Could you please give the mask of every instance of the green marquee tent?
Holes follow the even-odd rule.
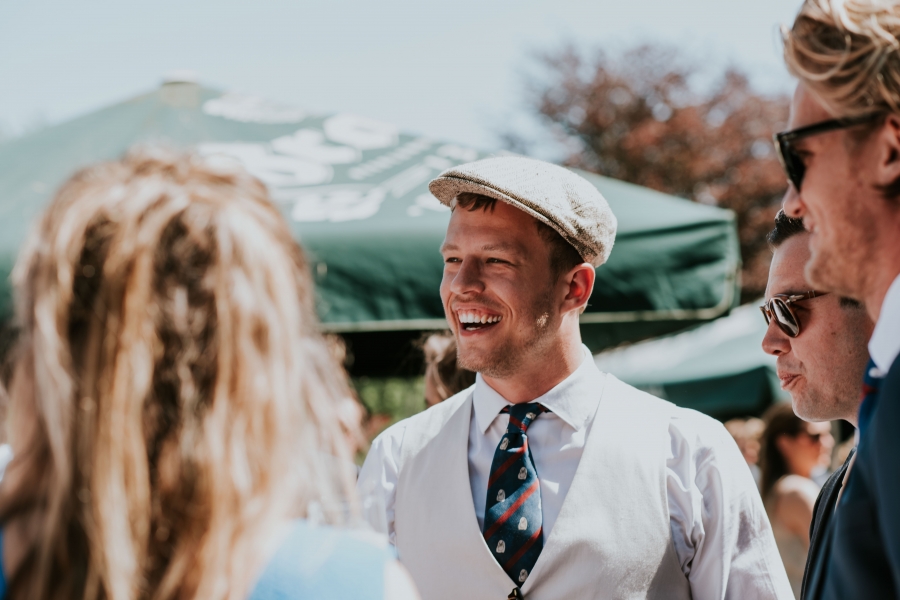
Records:
[[[393,125],[349,114],[317,115],[253,96],[215,91],[188,81],[172,81],[151,92],[73,120],[0,145],[0,321],[12,310],[8,276],[30,223],[49,200],[55,188],[76,169],[96,161],[118,157],[134,143],[158,142],[237,159],[267,184],[298,239],[311,254],[318,290],[318,309],[326,330],[361,339],[377,332],[413,332],[446,327],[438,292],[443,267],[438,251],[450,213],[428,193],[427,182],[445,168],[489,155],[471,148],[399,132]],[[735,305],[740,260],[733,214],[592,174],[582,173],[602,191],[619,219],[619,232],[610,262],[599,270],[595,292],[582,320],[586,340],[593,350],[670,331],[720,316]]]
[[[781,388],[775,370],[775,358],[762,351],[761,343],[766,331],[766,325],[757,307],[761,302],[740,307],[727,316],[684,332],[601,353],[595,356],[595,362],[601,370],[611,373],[626,382],[685,407],[692,408],[723,419],[740,416],[759,415],[773,402],[790,399]]]

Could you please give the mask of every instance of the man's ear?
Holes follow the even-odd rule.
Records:
[[[582,263],[572,268],[566,275],[565,280],[568,287],[566,296],[564,300],[564,312],[571,310],[575,310],[580,314],[586,306],[592,293],[596,275],[594,268],[590,263]]]
[[[892,113],[886,117],[883,125],[877,136],[877,142],[879,146],[876,176],[876,185],[885,191],[887,195],[893,197],[900,194],[900,117]]]

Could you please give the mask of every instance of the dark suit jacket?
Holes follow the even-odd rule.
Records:
[[[839,505],[830,524],[826,528],[822,551],[811,566],[807,592],[809,598],[833,600],[898,598],[900,587],[900,360],[895,360],[889,373],[881,383],[870,425],[863,435],[858,448],[858,454]]]
[[[815,504],[813,518],[810,525],[810,545],[801,588],[801,600],[805,600],[809,597],[807,593],[808,581],[812,565],[818,561],[823,550],[826,529],[831,522],[838,496],[842,488],[843,479],[849,463],[856,451],[855,447],[848,455],[843,465],[830,476],[820,491]]]

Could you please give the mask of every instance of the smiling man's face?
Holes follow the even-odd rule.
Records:
[[[458,343],[458,360],[461,367],[497,378],[507,378],[522,368],[534,368],[534,359],[552,345],[559,328],[560,312],[558,299],[566,295],[565,286],[552,274],[549,245],[539,233],[536,221],[525,213],[503,202],[497,202],[493,210],[455,208],[452,214],[442,249],[444,267],[441,295],[447,319]]]
[[[800,333],[795,339],[787,336],[772,318],[761,346],[767,353],[777,356],[777,372],[782,386],[791,396],[795,413],[804,420],[815,421],[843,419],[855,424],[858,407],[863,373],[868,358],[867,343],[873,326],[863,307],[842,305],[840,297],[835,293],[790,304],[801,328]],[[765,299],[778,294],[803,294],[811,289],[804,276],[804,267],[810,257],[808,233],[800,233],[783,241],[775,251],[771,265]]]

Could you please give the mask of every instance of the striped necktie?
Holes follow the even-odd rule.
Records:
[[[508,405],[502,412],[509,412],[509,425],[495,452],[489,477],[483,535],[488,547],[497,561],[516,584],[515,593],[526,580],[543,547],[540,484],[528,443],[526,432],[530,424],[547,409],[539,403]]]

